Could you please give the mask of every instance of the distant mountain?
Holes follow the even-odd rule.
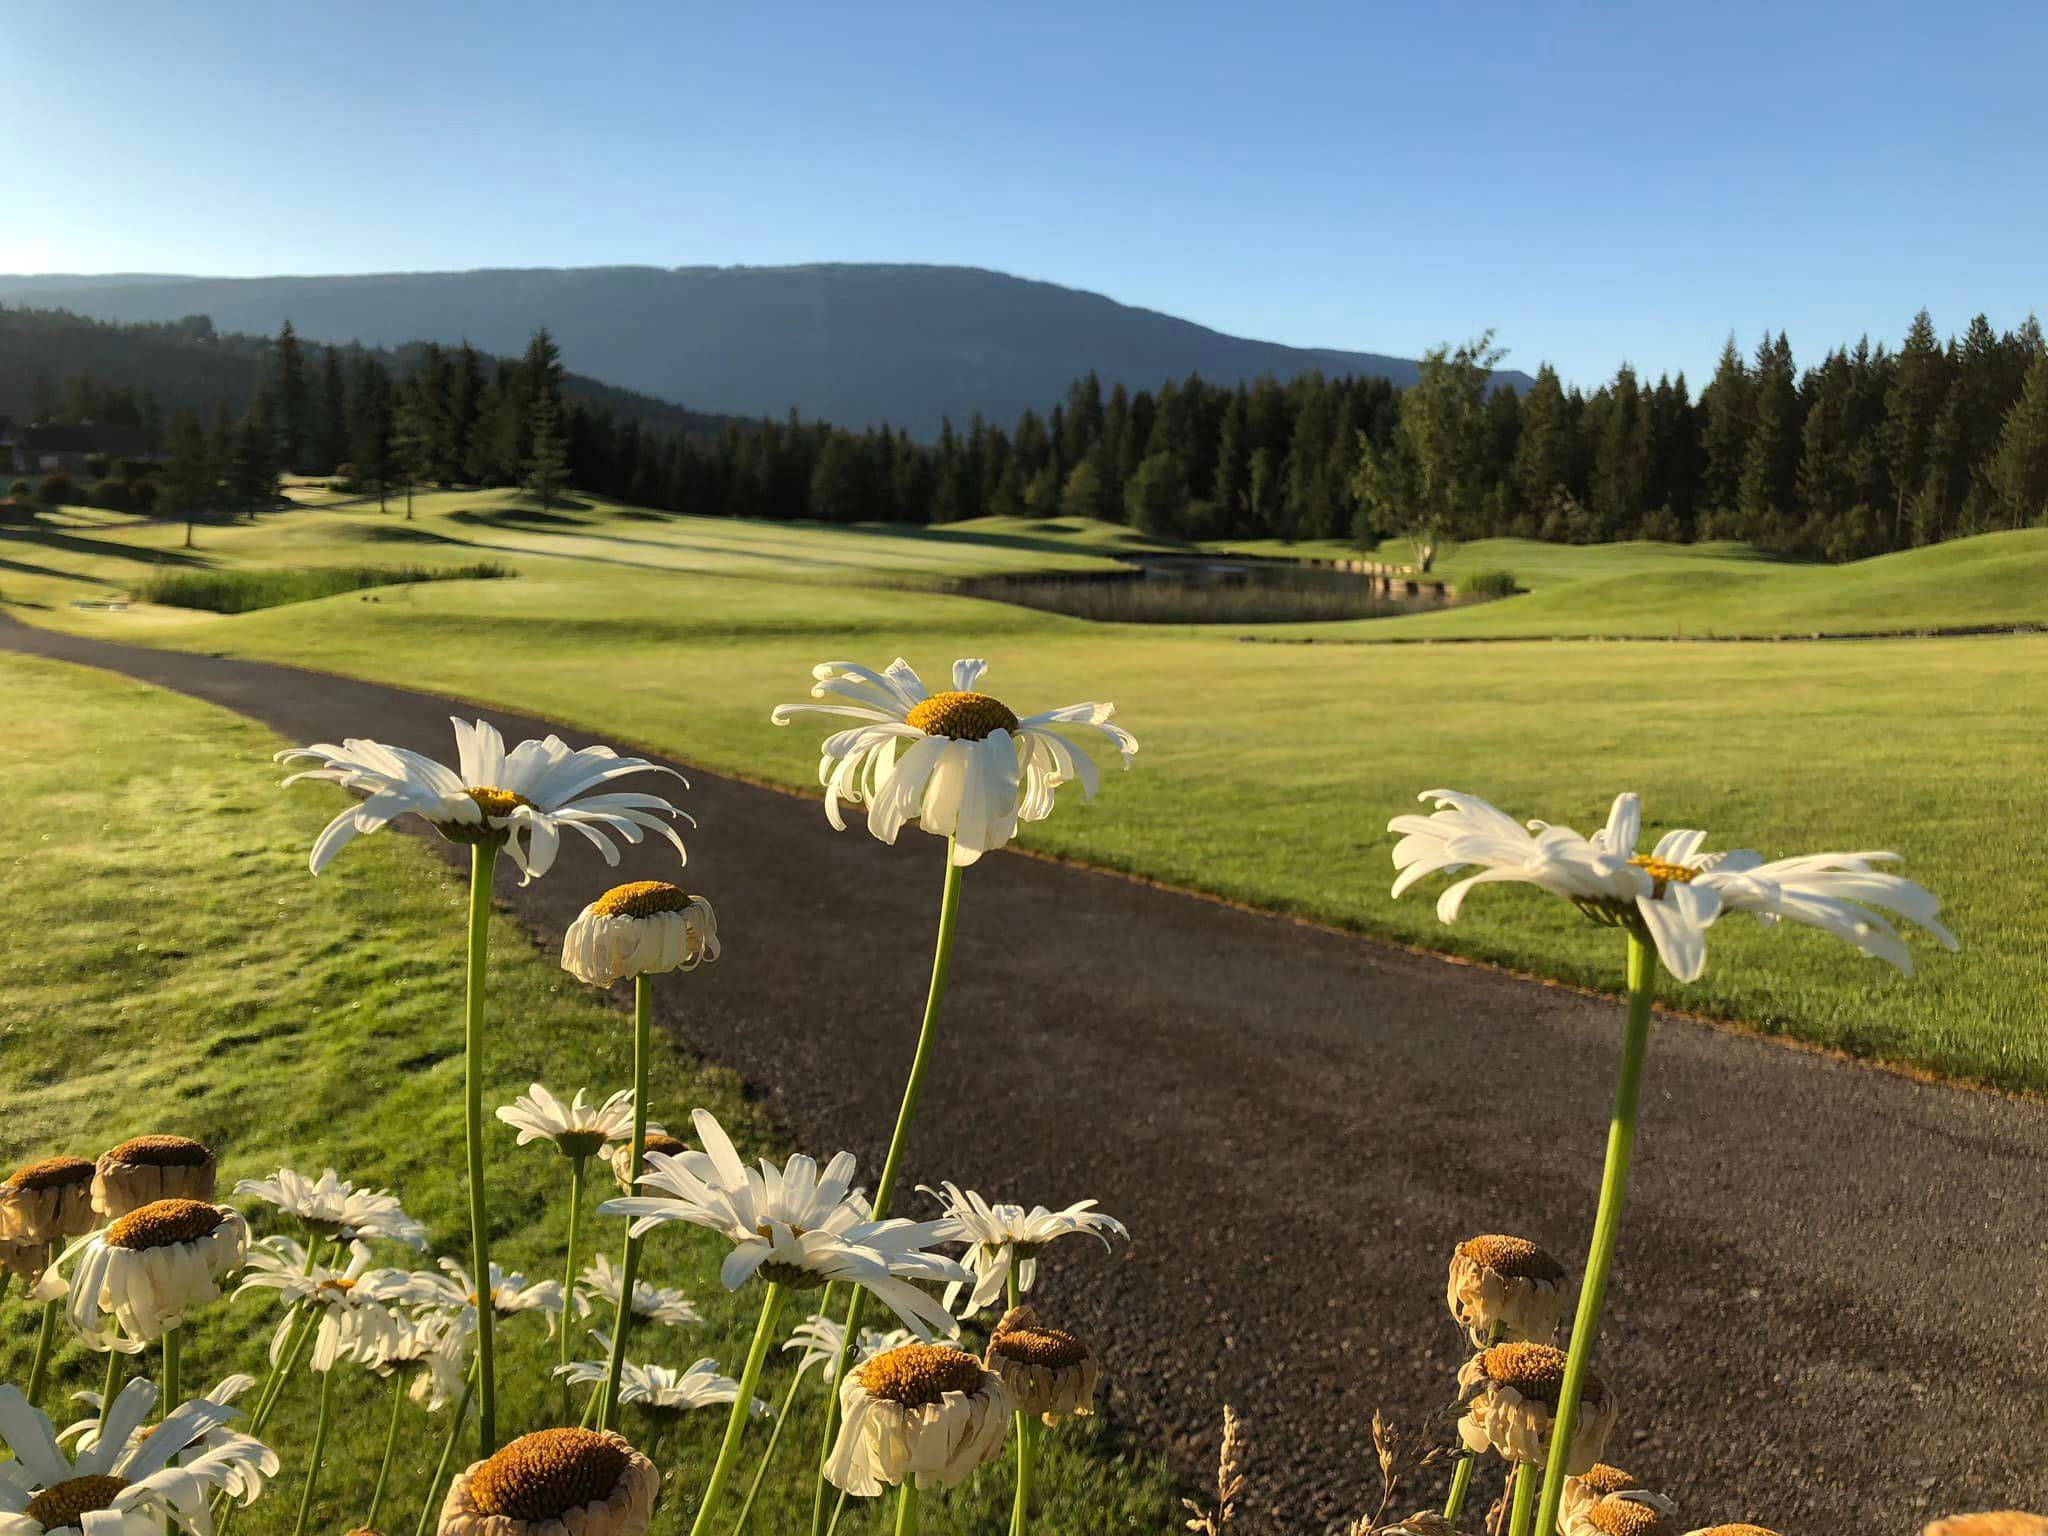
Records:
[[[308,339],[390,346],[415,340],[470,341],[490,353],[518,353],[538,325],[552,329],[570,367],[614,385],[717,413],[778,417],[788,410],[853,428],[888,421],[929,439],[946,415],[961,426],[976,412],[1007,426],[1028,406],[1044,412],[1091,367],[1109,385],[1151,388],[1192,373],[1222,383],[1307,372],[1380,376],[1405,386],[1417,376],[1414,361],[1368,353],[1298,348],[1241,338],[1096,294],[980,269],[948,266],[825,264],[793,267],[612,267],[234,279],[154,275],[0,276],[0,303],[26,303],[114,321],[167,321],[205,313],[223,330],[274,333],[286,318]],[[1528,375],[1504,371],[1497,381],[1527,388]]]

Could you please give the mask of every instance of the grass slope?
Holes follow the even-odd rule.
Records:
[[[320,880],[305,871],[307,844],[338,801],[325,785],[276,790],[272,736],[217,709],[92,671],[0,655],[0,691],[37,729],[0,736],[7,877],[0,885],[0,919],[18,940],[0,950],[0,1111],[10,1163],[62,1150],[88,1156],[132,1134],[163,1130],[199,1136],[221,1151],[224,1189],[283,1164],[395,1187],[432,1230],[435,1253],[466,1256],[460,1089],[462,883],[422,846],[392,834],[360,841]],[[604,1090],[626,1080],[630,1048],[626,1017],[568,978],[507,919],[494,923],[488,1104],[506,1103],[531,1080]],[[1054,1525],[1064,1529],[1159,1531],[1171,1523],[1175,1492],[1156,1464],[1123,1453],[1103,1427],[1048,1435]],[[559,1278],[567,1164],[494,1124],[489,1141],[497,1259],[536,1278]],[[649,1240],[647,1278],[686,1287],[708,1319],[701,1329],[636,1331],[634,1354],[680,1367],[705,1354],[736,1369],[751,1333],[758,1293],[728,1297],[717,1283],[718,1242],[673,1232]],[[385,1430],[389,1389],[346,1366],[339,1418],[313,1514],[315,1530],[360,1524]],[[666,1419],[628,1408],[624,1430],[654,1457],[669,1482],[656,1531],[683,1530],[723,1429],[723,1409]],[[653,1068],[652,1111],[674,1125],[705,1104],[752,1150],[772,1151],[772,1134],[730,1077],[663,1047]],[[232,1367],[259,1372],[277,1308],[253,1297],[211,1306],[196,1324],[185,1379],[202,1391]],[[535,1315],[501,1323],[501,1416],[514,1431],[552,1422],[558,1397],[539,1383],[557,1348]],[[249,1534],[289,1530],[301,1489],[316,1392],[302,1380],[266,1433],[287,1463],[273,1491],[238,1524]],[[445,1424],[409,1406],[384,1530],[412,1531]],[[808,1516],[809,1417],[791,1430],[754,1528],[787,1532]],[[1007,1527],[1009,1475],[995,1467],[941,1502],[927,1519],[949,1531],[995,1533]],[[13,1296],[0,1311],[0,1380],[25,1378],[36,1315]],[[98,1384],[100,1359],[68,1346],[47,1401],[62,1424],[71,1391]],[[615,1248],[620,1225],[587,1215],[584,1240]],[[881,1512],[866,1509],[840,1529],[881,1530]],[[778,1356],[763,1392],[779,1402],[786,1369]],[[813,1416],[824,1400],[815,1382],[797,1400]],[[750,1434],[745,1476],[766,1439],[764,1426]]]

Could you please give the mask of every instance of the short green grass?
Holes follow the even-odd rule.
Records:
[[[435,1252],[463,1258],[467,1249],[460,1112],[463,883],[424,847],[392,834],[357,842],[317,881],[304,868],[308,841],[339,802],[330,786],[277,790],[273,736],[223,711],[93,671],[0,655],[0,691],[34,730],[1,735],[0,918],[13,940],[0,950],[0,1111],[10,1161],[62,1151],[89,1156],[132,1134],[164,1130],[200,1137],[221,1152],[224,1187],[282,1164],[394,1187],[432,1230]],[[488,1104],[504,1103],[536,1078],[560,1089],[618,1086],[628,1074],[625,1016],[571,980],[508,919],[494,923]],[[1156,1462],[1131,1454],[1098,1422],[1050,1437],[1051,1529],[1169,1530],[1178,1493]],[[567,1164],[493,1123],[489,1146],[496,1258],[537,1278],[559,1277]],[[674,1231],[649,1239],[649,1278],[687,1287],[709,1320],[703,1329],[638,1331],[635,1355],[681,1366],[709,1354],[731,1371],[744,1353],[759,1295],[720,1290],[715,1239]],[[340,1419],[313,1514],[316,1531],[360,1524],[385,1429],[389,1388],[345,1366]],[[656,1530],[684,1530],[724,1425],[723,1409],[668,1420],[629,1408],[623,1429],[654,1456],[669,1486]],[[652,1109],[673,1124],[705,1104],[752,1149],[773,1151],[776,1138],[733,1079],[663,1046],[653,1069]],[[277,1308],[252,1296],[211,1306],[195,1324],[186,1378],[199,1391],[233,1367],[259,1372]],[[519,1431],[554,1420],[559,1399],[542,1377],[556,1350],[540,1320],[524,1315],[501,1324],[504,1421]],[[313,1383],[300,1381],[266,1435],[287,1463],[272,1491],[238,1526],[251,1534],[291,1528],[313,1426]],[[792,1531],[808,1511],[807,1463],[823,1391],[810,1384],[754,1529]],[[423,1501],[443,1426],[410,1407],[383,1531],[409,1536]],[[996,1533],[1007,1524],[1008,1471],[995,1466],[938,1504],[945,1531]],[[0,1309],[0,1380],[25,1377],[36,1316],[13,1296]],[[48,1402],[61,1425],[73,1391],[98,1384],[99,1358],[67,1346]],[[589,1216],[584,1230],[610,1248],[619,1224]],[[778,1357],[763,1393],[779,1402],[786,1369]],[[882,1511],[869,1509],[849,1528],[882,1530]],[[746,1473],[766,1436],[750,1430]]]
[[[768,709],[803,694],[816,661],[908,656],[931,676],[960,654],[992,657],[991,687],[1023,708],[1110,697],[1145,746],[1132,774],[1113,774],[1095,807],[1069,797],[1023,846],[1406,942],[1608,989],[1618,977],[1612,937],[1527,891],[1479,892],[1456,928],[1436,924],[1427,892],[1391,902],[1386,821],[1431,785],[1485,793],[1516,813],[1590,828],[1620,788],[1641,790],[1655,823],[1705,826],[1716,844],[1787,853],[1891,846],[1944,900],[1964,953],[1933,952],[1911,982],[1809,931],[1766,932],[1741,919],[1715,928],[1707,976],[1668,1001],[1849,1051],[2020,1089],[2048,1092],[2048,892],[2033,872],[2048,865],[2048,825],[2035,787],[2048,745],[2048,716],[2035,707],[2048,649],[2042,635],[1839,643],[1688,645],[1507,640],[1487,645],[1253,644],[1245,638],[1363,639],[1429,623],[1497,624],[1546,591],[1437,614],[1321,626],[1181,628],[1105,625],[956,596],[876,585],[872,566],[837,580],[587,558],[512,556],[521,580],[403,587],[382,603],[351,596],[230,618],[146,609],[106,613],[21,603],[18,616],[117,638],[294,662],[524,709],[705,764],[814,792],[817,728],[772,729]],[[1860,582],[1927,616],[1970,612],[1980,590],[2003,593],[2004,613],[2048,609],[2048,533],[2003,534],[1842,568],[1788,566],[1729,553],[1700,556],[1694,574],[1637,574],[1571,587],[1668,588],[1664,619],[1696,612],[1720,582],[1800,582],[1815,610],[1829,605],[1826,582]],[[392,516],[288,513],[242,535],[256,541],[325,538],[321,517],[386,534],[407,527]],[[837,553],[862,533],[775,529],[773,536]],[[1764,589],[1736,586],[1737,607],[1760,607]],[[1559,561],[1584,567],[1599,553],[1573,550]]]

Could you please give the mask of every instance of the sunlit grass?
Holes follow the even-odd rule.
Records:
[[[0,690],[31,729],[0,734],[0,914],[11,939],[0,951],[0,1110],[9,1164],[59,1150],[89,1156],[133,1134],[167,1130],[199,1137],[220,1151],[224,1189],[283,1164],[395,1187],[432,1230],[435,1253],[467,1256],[460,1105],[463,883],[417,842],[390,834],[359,841],[319,880],[305,871],[308,840],[338,803],[332,787],[275,788],[274,737],[222,711],[92,671],[0,655]],[[570,979],[508,919],[495,923],[487,1104],[505,1103],[536,1078],[558,1089],[619,1086],[630,1070],[627,1019]],[[1178,1503],[1166,1475],[1099,1424],[1049,1437],[1061,1529],[1163,1531]],[[706,1354],[735,1369],[752,1330],[759,1296],[728,1297],[717,1284],[718,1243],[674,1229],[650,1238],[643,1276],[687,1288],[709,1321],[702,1329],[636,1331],[634,1355],[681,1367]],[[492,1127],[493,1257],[536,1278],[559,1278],[567,1164]],[[383,1438],[389,1389],[350,1369],[313,1528],[338,1532],[360,1523]],[[686,1530],[695,1488],[714,1456],[723,1409],[668,1420],[629,1407],[623,1427],[660,1465],[669,1487],[656,1531]],[[651,1110],[675,1125],[697,1104],[712,1107],[748,1151],[775,1151],[775,1136],[730,1078],[657,1040]],[[259,1373],[277,1307],[254,1297],[210,1307],[194,1326],[185,1379],[200,1391],[232,1367]],[[558,1415],[559,1395],[542,1381],[556,1349],[535,1315],[500,1324],[501,1415],[510,1431],[538,1427]],[[316,1397],[310,1378],[290,1392],[266,1436],[287,1458],[282,1480],[237,1528],[252,1533],[289,1530],[302,1480]],[[445,1423],[410,1408],[384,1531],[411,1536]],[[1009,1477],[999,1465],[931,1508],[949,1531],[996,1533],[1008,1520]],[[755,1530],[785,1533],[808,1519],[810,1434],[791,1426],[785,1476],[764,1495]],[[25,1377],[36,1314],[13,1297],[1,1308],[0,1379]],[[100,1359],[67,1345],[48,1400],[61,1425],[71,1391],[98,1386]],[[585,1240],[617,1244],[619,1224],[588,1216]],[[777,1401],[788,1377],[778,1352],[762,1391]],[[882,1529],[880,1511],[863,1510],[845,1531]],[[798,1399],[808,1416],[824,1402],[815,1382]],[[748,1476],[766,1427],[749,1435]]]

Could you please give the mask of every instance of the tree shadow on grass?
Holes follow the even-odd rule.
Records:
[[[77,554],[115,558],[143,564],[202,568],[211,567],[215,562],[202,552],[177,549],[144,548],[116,541],[63,532],[46,525],[30,529],[15,529],[7,536],[8,540]],[[69,579],[88,580],[92,578],[74,573],[61,573]],[[202,529],[210,525],[196,525]]]

